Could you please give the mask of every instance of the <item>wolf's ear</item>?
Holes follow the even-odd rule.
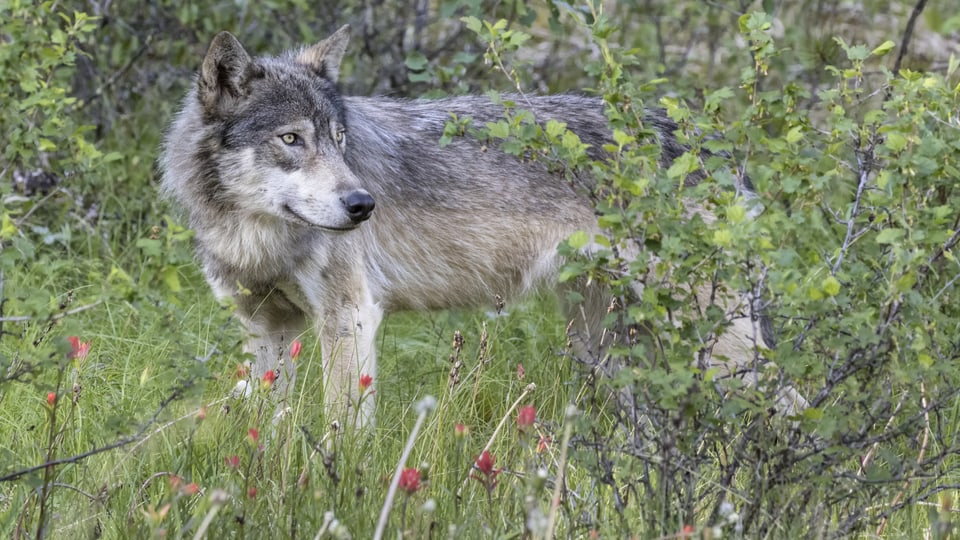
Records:
[[[302,51],[297,57],[297,61],[312,68],[319,75],[335,83],[339,76],[340,67],[350,38],[350,25],[344,25],[332,35],[326,39]]]
[[[218,34],[212,41],[202,64],[198,85],[198,95],[206,113],[216,113],[233,105],[245,95],[244,83],[248,71],[252,64],[252,59],[237,39],[231,34],[225,31]]]

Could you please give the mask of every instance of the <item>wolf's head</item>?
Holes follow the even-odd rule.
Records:
[[[349,27],[344,26],[329,38],[307,49],[279,57],[252,58],[233,35],[223,31],[214,38],[203,61],[195,90],[188,99],[195,99],[193,112],[200,112],[203,136],[197,143],[195,162],[201,163],[196,180],[201,195],[224,210],[248,214],[258,219],[274,217],[292,224],[331,230],[350,230],[370,217],[375,202],[343,160],[350,139],[345,110],[336,86],[339,68],[349,39]]]

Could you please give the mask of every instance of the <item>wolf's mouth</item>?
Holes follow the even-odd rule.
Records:
[[[312,228],[314,228],[332,231],[347,231],[355,229],[358,225],[353,224],[342,227],[336,227],[318,224],[311,221],[295,210],[288,204],[283,204],[283,210],[297,221]]]

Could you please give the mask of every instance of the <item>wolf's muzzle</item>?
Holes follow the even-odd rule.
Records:
[[[355,223],[359,223],[369,218],[375,206],[375,201],[367,191],[357,190],[349,193],[340,199],[344,207],[349,218]]]

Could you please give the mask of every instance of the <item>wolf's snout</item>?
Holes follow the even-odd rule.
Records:
[[[350,219],[355,223],[359,223],[369,218],[375,206],[375,202],[371,195],[365,191],[361,190],[351,192],[340,199]]]

